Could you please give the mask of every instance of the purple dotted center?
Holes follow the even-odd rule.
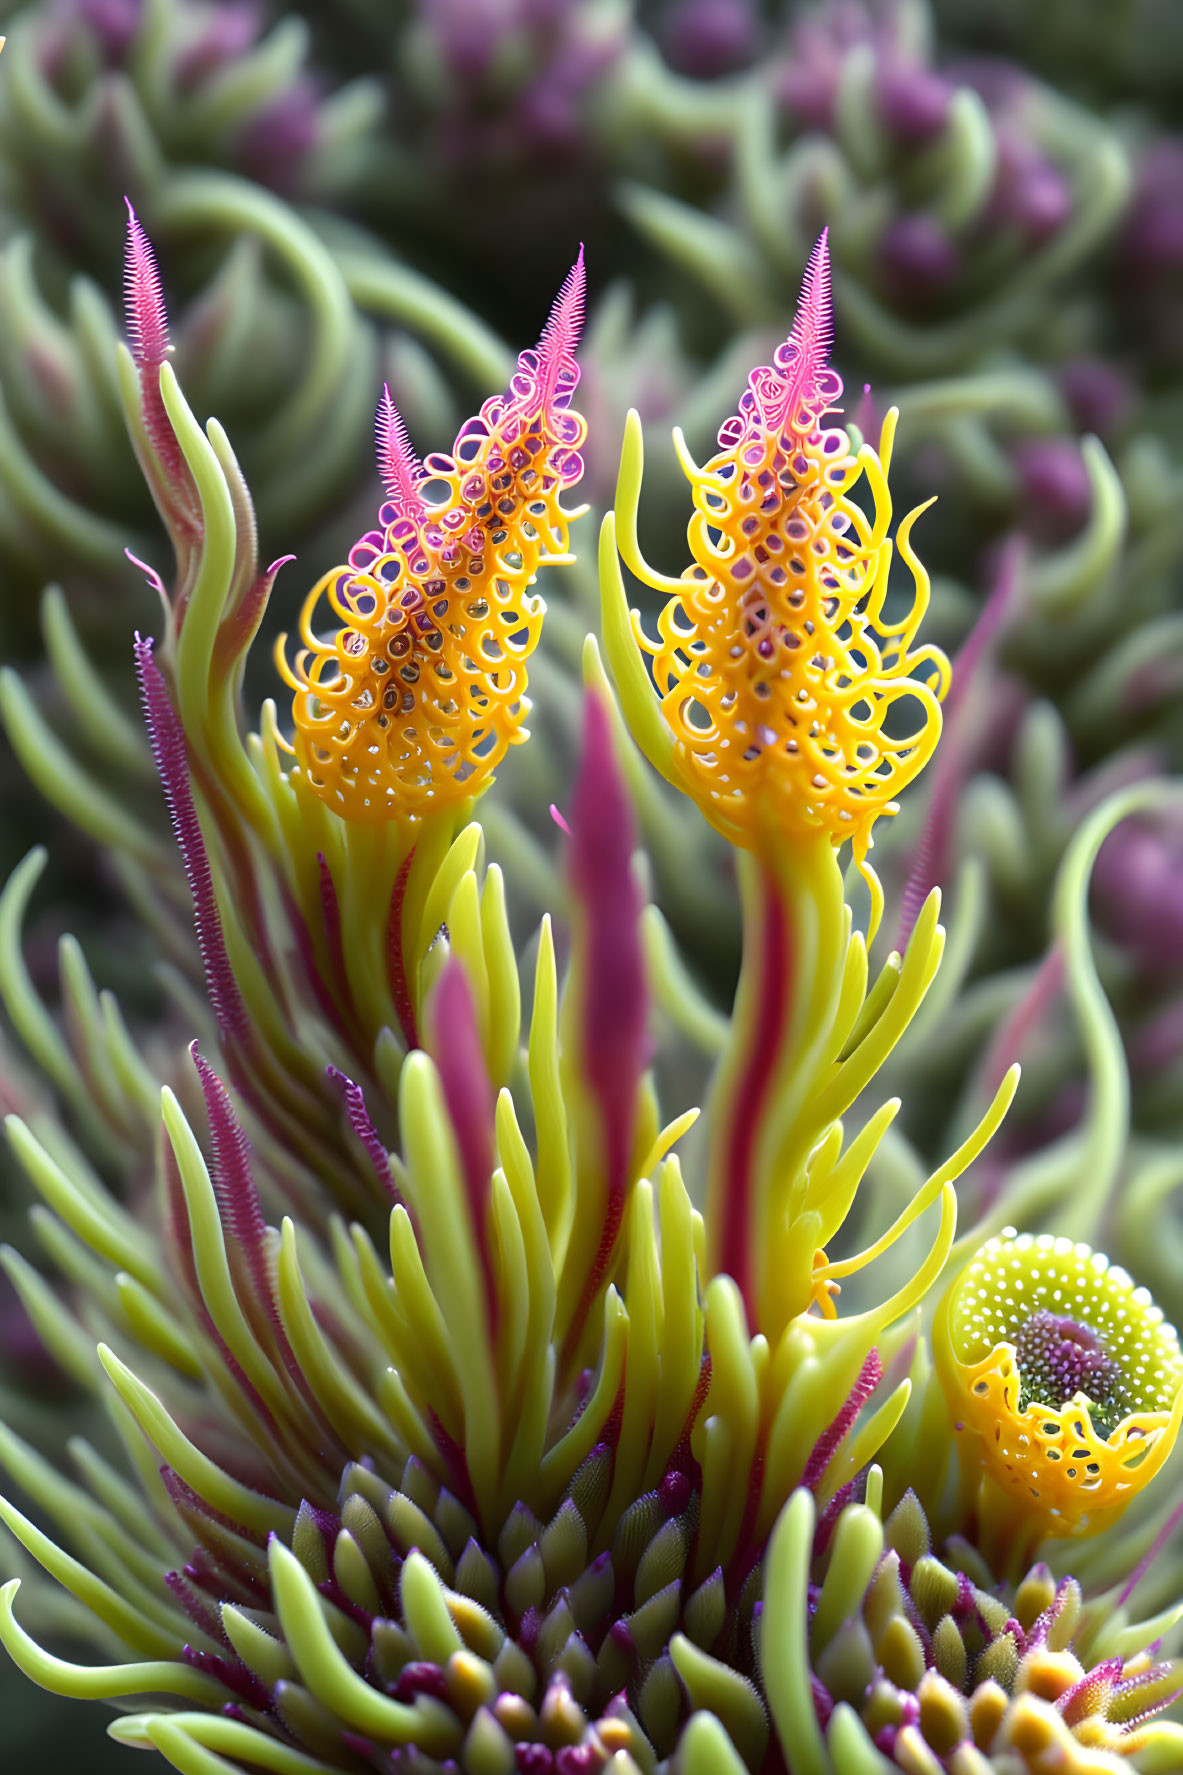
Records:
[[[1089,1400],[1094,1428],[1105,1437],[1126,1412],[1122,1371],[1095,1330],[1070,1317],[1040,1310],[1032,1314],[1015,1337],[1016,1358],[1021,1382],[1020,1408],[1034,1402],[1059,1409],[1080,1392]]]

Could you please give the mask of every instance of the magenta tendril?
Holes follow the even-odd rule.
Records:
[[[379,1185],[394,1206],[405,1205],[392,1177],[388,1152],[377,1131],[367,1109],[362,1088],[336,1067],[331,1065],[326,1068],[326,1075],[334,1086],[341,1092],[349,1125],[365,1151]]]
[[[185,736],[163,676],[153,658],[153,642],[135,634],[135,659],[153,757],[161,781],[193,901],[197,940],[205,972],[210,1000],[223,1042],[250,1046],[251,1025],[228,958],[208,857],[192,794]]]

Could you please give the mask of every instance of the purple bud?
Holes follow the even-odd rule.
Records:
[[[1050,543],[1061,542],[1076,532],[1087,518],[1091,502],[1091,488],[1087,468],[1078,445],[1074,440],[1059,437],[1032,439],[1018,446],[1014,453],[1026,526],[1040,540]]]
[[[1155,972],[1183,966],[1183,831],[1178,824],[1127,819],[1107,837],[1096,860],[1093,876],[1093,901],[1100,928],[1144,967]]]
[[[1122,252],[1127,271],[1158,272],[1183,268],[1183,139],[1169,138],[1157,143],[1149,150],[1139,170],[1136,190],[1122,244]]]
[[[317,90],[313,80],[302,78],[249,121],[239,139],[239,148],[244,167],[264,183],[279,190],[288,190],[296,183],[304,159],[316,144],[318,136]]]
[[[757,11],[751,0],[680,0],[666,14],[661,35],[668,61],[676,71],[692,78],[709,79],[730,73],[749,64],[758,53],[760,38]]]
[[[920,145],[940,131],[946,120],[952,89],[947,81],[929,69],[892,58],[884,58],[877,72],[876,93],[880,118],[886,129],[901,142],[908,145]]]
[[[880,245],[880,254],[884,270],[901,292],[917,295],[928,295],[945,289],[955,278],[960,267],[956,249],[938,222],[926,213],[899,216],[884,231]]]
[[[210,75],[240,59],[258,38],[260,27],[260,9],[252,4],[224,3],[209,10],[204,28],[186,44],[175,60],[173,74],[178,90],[190,91]]]
[[[659,1494],[663,1508],[669,1517],[680,1515],[690,1502],[691,1484],[689,1477],[684,1472],[675,1469],[665,1475],[659,1488]]]
[[[568,155],[578,147],[581,134],[580,93],[566,90],[547,75],[521,95],[515,112],[524,145],[531,151]]]
[[[128,215],[128,234],[125,259],[125,306],[129,342],[135,362],[140,369],[157,369],[165,362],[170,350],[167,316],[154,251],[129,199],[125,198]]]
[[[1059,386],[1078,430],[1104,435],[1120,428],[1134,396],[1128,377],[1115,366],[1095,358],[1080,358],[1065,364],[1058,374]]]
[[[791,27],[787,56],[776,74],[778,95],[805,126],[827,130],[832,126],[834,105],[848,51],[859,45],[869,45],[878,57],[893,53],[895,46],[890,18],[874,23],[867,9],[855,0],[836,0],[835,4],[807,12]]]
[[[592,1775],[603,1766],[604,1757],[603,1752],[590,1742],[577,1745],[563,1746],[557,1751],[555,1761],[556,1775]]]
[[[1129,1056],[1131,1068],[1136,1077],[1172,1066],[1183,1056],[1183,1003],[1173,998],[1164,1008],[1145,1022],[1135,1033],[1129,1045]]]
[[[91,27],[111,62],[122,61],[139,27],[142,11],[142,0],[75,0],[76,14]]]
[[[551,1775],[554,1768],[554,1759],[552,1751],[545,1745],[537,1742],[519,1743],[515,1748],[515,1763],[520,1775]]]
[[[1038,244],[1060,229],[1071,215],[1073,203],[1071,188],[1066,178],[1050,161],[1038,157],[1032,159],[1012,187],[1007,204],[1008,214],[1032,244]]]
[[[839,84],[842,56],[829,42],[817,24],[810,21],[801,24],[794,32],[789,57],[777,75],[777,95],[802,127],[828,131],[832,125],[834,104]]]
[[[464,84],[474,84],[481,80],[495,57],[500,43],[516,25],[512,0],[418,0],[418,8],[441,56],[453,78]]]
[[[42,9],[37,54],[42,71],[50,82],[58,82],[67,64],[78,27],[89,32],[105,66],[115,68],[123,62],[139,28],[143,0],[59,0],[57,7]]]
[[[402,1703],[411,1703],[420,1693],[436,1699],[443,1699],[447,1692],[447,1680],[443,1670],[437,1663],[425,1661],[414,1661],[405,1665],[400,1673],[393,1698]]]

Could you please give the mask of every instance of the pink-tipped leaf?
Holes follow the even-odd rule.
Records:
[[[127,328],[133,356],[139,368],[159,368],[171,350],[167,317],[154,250],[129,200],[125,198],[128,214],[128,231],[125,259],[125,297]]]
[[[144,430],[164,477],[162,483],[149,471],[154,497],[173,535],[190,534],[201,527],[200,504],[191,475],[165,409],[160,389],[160,371],[172,349],[157,263],[152,245],[130,202],[127,198],[128,228],[125,257],[125,304],[129,344],[139,373]]]

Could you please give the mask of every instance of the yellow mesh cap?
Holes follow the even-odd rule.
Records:
[[[359,539],[346,563],[330,571],[309,594],[300,618],[301,648],[289,663],[280,637],[278,667],[293,692],[294,753],[314,792],[345,819],[365,824],[407,818],[468,800],[485,788],[508,746],[526,738],[526,663],[539,641],[545,605],[529,590],[541,565],[567,559],[569,520],[561,496],[580,479],[586,423],[571,405],[579,375],[574,353],[582,315],[584,288],[582,254],[562,290],[537,349],[522,353],[507,393],[490,399],[461,430],[451,455],[435,454],[418,463],[387,390],[378,414],[378,456],[387,496],[376,528]],[[314,631],[313,618],[324,604],[337,627],[328,637]]]
[[[948,684],[948,664],[937,648],[915,646],[928,598],[928,578],[911,548],[912,511],[889,538],[892,511],[887,475],[896,415],[885,422],[880,455],[866,445],[854,456],[846,430],[824,422],[843,394],[840,377],[826,362],[831,328],[828,261],[824,235],[809,264],[795,326],[771,363],[753,371],[738,411],[719,431],[720,450],[701,470],[684,460],[696,507],[687,532],[693,563],[658,618],[656,640],[635,620],[635,638],[649,657],[683,785],[719,830],[735,844],[755,848],[769,828],[798,837],[824,831],[836,846],[849,840],[860,865],[867,855],[876,818],[896,811],[895,797],[931,757],[940,733],[939,699]],[[898,611],[887,603],[889,569],[897,552],[914,582]],[[865,477],[870,514],[852,496]]]

